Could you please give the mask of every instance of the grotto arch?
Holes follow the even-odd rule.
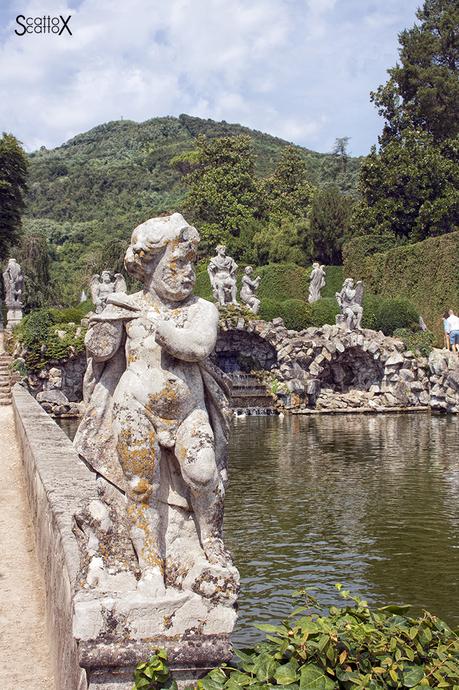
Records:
[[[321,388],[327,388],[341,393],[345,393],[354,390],[368,391],[372,385],[380,385],[384,377],[384,364],[371,353],[358,346],[351,346],[340,352],[338,351],[332,354],[330,359],[322,362],[320,366],[320,371],[317,377]]]
[[[252,371],[270,370],[277,365],[277,352],[275,347],[266,339],[254,332],[236,329],[230,329],[220,331],[212,358],[213,362],[223,371],[228,374],[239,373],[248,373]]]

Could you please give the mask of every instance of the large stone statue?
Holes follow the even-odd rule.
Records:
[[[130,586],[152,604],[148,625],[161,639],[189,633],[197,643],[210,633],[222,635],[220,643],[227,644],[236,616],[234,608],[238,589],[238,574],[222,541],[223,501],[227,470],[228,408],[221,372],[215,369],[208,358],[216,343],[219,313],[214,304],[192,295],[195,282],[194,264],[200,235],[179,213],[151,219],[135,228],[125,259],[126,271],[143,283],[143,290],[130,295],[118,292],[108,295],[105,310],[91,316],[86,340],[88,359],[84,395],[87,407],[74,442],[81,457],[106,481],[106,486],[118,488],[118,524],[126,524],[135,559],[125,554],[115,558],[119,569],[136,574]],[[99,555],[90,562],[87,578],[109,588],[112,568]],[[109,549],[120,549],[121,538],[111,537]]]
[[[5,302],[7,309],[7,328],[11,328],[22,320],[23,296],[24,281],[21,268],[18,262],[14,258],[10,258],[6,269],[3,273],[3,277],[5,293]]]
[[[322,288],[325,287],[326,282],[325,279],[325,270],[324,266],[321,266],[318,262],[314,262],[310,276],[310,279],[308,302],[313,303],[319,300],[321,296],[320,293]]]
[[[353,279],[347,278],[344,282],[340,293],[335,293],[338,304],[340,308],[341,312],[336,318],[337,325],[345,324],[348,330],[360,329],[363,313],[362,300],[363,302],[363,282],[358,280],[354,287]]]
[[[237,265],[233,259],[226,255],[226,248],[223,244],[216,247],[216,256],[211,259],[207,269],[215,300],[221,305],[231,304],[238,305],[236,297],[237,286],[236,283],[236,275]]]
[[[115,273],[113,277],[109,270],[104,270],[100,275],[96,274],[92,277],[90,285],[91,297],[95,307],[95,312],[98,314],[102,312],[106,305],[108,296],[115,292],[127,292],[127,287],[124,279],[121,273]]]
[[[259,276],[252,280],[253,269],[250,265],[245,268],[244,275],[242,279],[242,284],[240,292],[240,300],[249,307],[254,314],[257,314],[260,306],[260,300],[257,298],[255,293],[259,286],[261,278]]]

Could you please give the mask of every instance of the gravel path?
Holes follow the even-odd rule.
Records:
[[[52,690],[54,686],[52,675],[50,656],[45,627],[44,600],[44,587],[36,555],[31,521],[22,473],[21,463],[16,442],[12,406],[0,407],[0,639],[0,690],[20,690],[28,688],[35,690]]]

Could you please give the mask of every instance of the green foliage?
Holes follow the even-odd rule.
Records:
[[[281,305],[281,315],[283,319],[286,327],[290,329],[299,331],[311,325],[311,308],[308,302],[298,299],[289,299],[280,303]]]
[[[254,150],[250,137],[243,135],[212,139],[200,135],[196,141],[196,162],[191,171],[185,178],[189,186],[189,191],[185,201],[185,210],[190,213],[191,220],[206,227],[203,237],[203,251],[207,252],[215,247],[217,243],[233,236],[237,237],[240,231],[241,223],[253,217],[258,203],[258,191],[255,179],[255,163]],[[220,230],[222,234],[215,238],[215,230]],[[209,226],[215,229],[213,233],[209,233]]]
[[[313,188],[309,180],[309,173],[307,163],[298,148],[293,146],[288,146],[282,149],[273,175],[262,181],[261,188],[265,213],[272,219],[281,219],[286,216],[293,218],[306,218],[309,208],[313,192]]]
[[[397,236],[415,241],[452,231],[455,224],[459,224],[459,72],[459,10],[456,0],[426,0],[416,14],[420,23],[400,34],[400,63],[390,71],[388,82],[371,95],[385,121],[379,153],[374,147],[362,166],[359,184],[362,197],[353,214],[352,227],[356,234],[374,233],[379,234],[390,232]]]
[[[422,331],[418,330],[416,331],[406,328],[401,328],[394,331],[393,336],[402,340],[408,349],[414,352],[418,352],[423,356],[428,357],[434,346],[436,341],[436,335],[429,331]]]
[[[167,662],[167,653],[163,650],[158,650],[150,658],[148,662],[139,663],[136,667],[134,674],[134,683],[133,690],[158,690],[161,688],[166,688],[169,690],[177,690],[177,683],[171,679],[169,668]]]
[[[328,324],[333,325],[336,321],[336,316],[340,310],[336,298],[329,297],[325,297],[310,305],[311,311],[311,325],[318,327]]]
[[[459,686],[459,637],[447,624],[428,612],[416,617],[408,616],[409,606],[390,605],[372,610],[364,600],[337,586],[342,597],[347,603],[341,607],[331,606],[325,615],[318,601],[306,590],[296,593],[303,601],[287,619],[276,625],[268,624],[256,626],[266,634],[265,639],[250,650],[236,651],[238,662],[230,666],[223,664],[198,681],[196,690],[269,690],[273,688],[296,690],[387,690],[394,688],[444,688],[454,690]]]
[[[46,306],[52,302],[54,297],[54,292],[50,274],[50,263],[51,259],[50,250],[50,246],[44,233],[31,233],[27,232],[22,235],[17,254],[17,257],[22,269],[24,276],[24,309],[28,311]]]
[[[344,239],[348,232],[352,207],[352,198],[341,193],[335,185],[318,189],[313,198],[310,215],[310,226],[308,236],[310,244],[310,252],[312,257],[321,263],[328,264],[340,264],[342,259],[341,252]]]
[[[19,238],[21,226],[21,216],[24,206],[24,195],[26,187],[27,173],[27,159],[25,153],[17,139],[10,134],[3,133],[0,139],[0,261],[6,258],[9,249]]]
[[[392,335],[395,330],[403,328],[414,328],[418,325],[419,315],[417,310],[408,300],[401,298],[389,298],[381,300],[376,311],[376,320],[375,329],[380,330],[386,335]]]
[[[456,136],[459,132],[459,43],[458,39],[459,21],[459,8],[456,0],[426,0],[416,13],[419,24],[408,30],[403,31],[399,36],[400,50],[400,63],[389,71],[389,81],[372,94],[372,98],[386,122],[382,138],[383,143],[403,135],[404,130],[412,128],[429,133],[437,141]]]
[[[459,273],[457,269],[459,253],[459,231],[440,237],[428,239],[422,242],[397,247],[368,257],[359,263],[355,262],[349,265],[347,259],[344,266],[345,273],[364,281],[365,291],[384,298],[397,297],[408,299],[422,316],[430,330],[443,342],[443,330],[442,315],[449,308],[459,311]]]
[[[393,139],[378,153],[374,147],[361,167],[360,188],[363,197],[355,207],[351,223],[353,232],[358,235],[367,234],[385,235],[390,232],[397,238],[415,241],[452,231],[455,224],[459,224],[459,136],[435,145],[430,135],[413,130],[405,130],[403,140]]]
[[[351,276],[358,275],[366,258],[373,254],[386,251],[400,244],[394,234],[390,232],[379,234],[371,234],[358,236],[347,240],[343,246],[343,258],[346,269],[346,274]]]
[[[252,244],[255,261],[258,265],[293,263],[299,265],[306,265],[312,261],[309,239],[309,222],[305,220],[295,220],[290,216],[275,221],[271,221],[260,225],[260,229],[254,235]]]
[[[13,331],[14,340],[22,344],[25,350],[24,357],[26,367],[30,371],[39,371],[50,362],[68,359],[71,356],[84,352],[85,347],[84,343],[85,329],[78,326],[83,314],[83,310],[66,310],[61,310],[49,308],[42,308],[34,311],[27,315]],[[77,318],[71,323],[65,320],[69,315]],[[64,332],[63,338],[58,335],[58,331]]]

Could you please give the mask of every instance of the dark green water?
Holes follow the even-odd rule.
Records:
[[[262,634],[249,627],[251,622],[281,619],[291,608],[290,591],[301,586],[313,586],[326,604],[337,602],[334,584],[339,582],[375,603],[408,603],[428,609],[455,625],[459,624],[459,418],[419,415],[329,416],[236,419],[234,423],[230,461],[230,477],[226,505],[226,538],[241,574],[240,618],[234,641],[240,645],[253,642]]]
[[[253,643],[262,634],[249,626],[255,622],[269,622],[282,618],[291,608],[291,590],[305,586],[313,587],[325,604],[337,603],[334,583],[339,582],[376,604],[411,603],[419,609],[425,607],[454,625],[459,623],[459,418],[419,414],[413,415],[278,417],[250,417],[234,420],[230,458],[230,481],[227,493],[225,519],[225,537],[241,574],[239,621],[234,642],[240,646]]]

